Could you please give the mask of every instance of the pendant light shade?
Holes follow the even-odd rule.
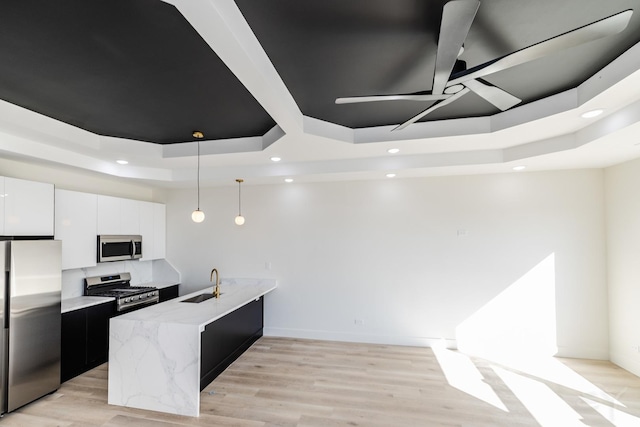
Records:
[[[197,209],[193,211],[191,215],[192,220],[197,223],[203,222],[205,218],[205,216],[204,212],[198,209]]]
[[[191,217],[194,222],[199,223],[203,222],[205,218],[204,212],[200,210],[199,204],[200,198],[200,142],[198,139],[197,144],[197,209],[192,212]],[[198,131],[194,131],[193,134],[194,137],[199,139],[203,138],[203,134]]]
[[[241,184],[243,181],[243,179],[236,179],[236,182],[238,182],[238,214],[235,218],[235,224],[239,226],[243,225],[245,222],[245,218],[242,216],[241,211]]]

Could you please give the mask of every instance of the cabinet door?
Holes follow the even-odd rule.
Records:
[[[150,202],[139,201],[140,231],[140,235],[142,236],[143,252],[143,257],[139,260],[144,261],[156,259],[155,254],[154,231],[154,204]]]
[[[166,225],[165,210],[165,204],[139,201],[140,223],[140,233],[143,239],[143,258],[140,260],[152,260],[165,258]]]
[[[62,270],[95,266],[97,257],[96,253],[97,243],[97,195],[72,191],[56,189],[55,194],[55,238],[62,241]]]
[[[97,230],[98,234],[123,234],[121,231],[121,220],[120,215],[121,203],[121,199],[119,198],[109,196],[97,195]]]
[[[247,349],[262,335],[263,323],[263,296],[258,301],[253,301],[213,322],[207,325],[201,335],[201,367],[200,390],[202,390]]]
[[[129,235],[136,235],[140,234],[140,201],[129,199],[120,199],[120,208],[121,228],[118,234]]]
[[[89,307],[87,315],[87,369],[91,369],[107,361],[108,357],[109,329],[109,320],[114,313],[114,307],[112,303],[107,303]]]
[[[136,235],[140,234],[140,201],[109,196],[98,195],[98,207],[97,222],[98,234],[127,235]]]
[[[5,205],[5,235],[25,236],[52,236],[54,232],[54,186],[50,184],[5,177],[4,201]]]
[[[154,203],[153,221],[154,223],[154,259],[164,259],[166,256],[166,205],[158,203]]]
[[[61,349],[61,382],[64,382],[84,372],[86,365],[86,321],[87,309],[81,309],[62,314]]]

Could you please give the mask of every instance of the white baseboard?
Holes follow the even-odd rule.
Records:
[[[293,338],[321,340],[388,345],[394,345],[424,347],[430,347],[437,343],[442,343],[443,339],[439,338],[407,336],[395,336],[358,334],[330,331],[310,330],[270,327],[264,327],[263,332],[264,336]],[[446,348],[456,349],[456,341],[452,339],[444,339]]]
[[[583,347],[577,348],[570,348],[566,347],[558,346],[558,352],[554,355],[558,357],[573,358],[587,359],[600,360],[609,360],[609,353],[608,349]]]
[[[624,355],[614,352],[613,351],[610,355],[611,362],[628,371],[635,375],[640,377],[640,362],[637,357],[635,357]]]

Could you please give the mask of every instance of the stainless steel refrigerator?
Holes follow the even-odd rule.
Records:
[[[12,411],[58,389],[60,385],[61,289],[61,242],[54,240],[13,240],[0,242],[0,265],[2,274],[0,278],[0,317],[3,323],[1,348],[0,391],[1,403],[1,413]]]

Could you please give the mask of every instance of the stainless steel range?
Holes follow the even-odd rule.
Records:
[[[88,277],[84,280],[85,287],[84,294],[88,296],[93,296],[114,297],[116,301],[117,312],[120,312],[137,308],[141,308],[146,305],[154,304],[159,302],[159,291],[155,287],[132,286],[130,284],[131,277],[129,273],[121,273],[112,275]]]

